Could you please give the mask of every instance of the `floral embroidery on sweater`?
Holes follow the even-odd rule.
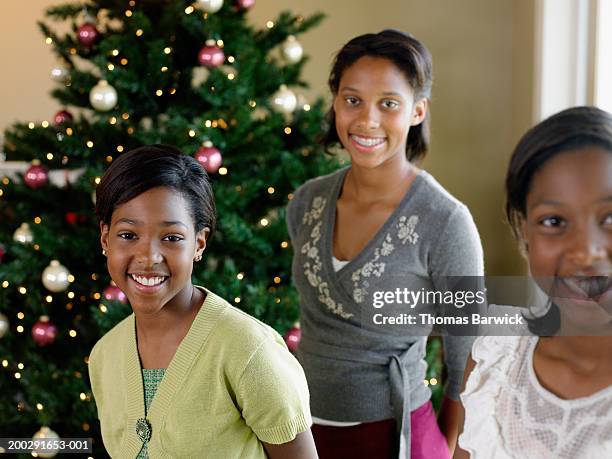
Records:
[[[322,221],[320,221],[321,216],[327,200],[317,196],[313,201],[311,210],[306,212],[303,217],[302,222],[310,225],[315,221],[319,220],[317,224],[311,229],[310,238],[301,248],[301,253],[309,259],[303,265],[305,275],[310,285],[318,290],[319,295],[317,299],[322,303],[333,313],[345,319],[353,317],[353,313],[348,313],[343,309],[343,305],[335,301],[331,296],[328,283],[323,281],[320,274],[322,267],[322,261],[319,253],[318,244],[321,238],[321,229]]]
[[[367,263],[361,268],[353,272],[351,279],[353,282],[353,298],[356,303],[362,303],[367,295],[370,284],[368,279],[372,277],[380,278],[384,272],[386,263],[380,259],[388,256],[395,250],[391,233],[387,233],[383,241],[381,246],[375,249],[373,259]],[[397,237],[402,244],[409,242],[413,245],[417,243],[419,236],[415,230],[419,220],[418,215],[413,215],[408,218],[405,215],[399,218]]]

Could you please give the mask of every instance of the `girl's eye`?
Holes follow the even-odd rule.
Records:
[[[357,104],[359,102],[357,98],[353,96],[347,96],[349,97],[345,97],[345,101],[347,104],[352,106]]]
[[[399,103],[393,100],[387,100],[383,101],[383,106],[386,108],[390,109],[394,109],[398,107],[399,105]]]
[[[131,240],[135,238],[135,236],[133,233],[129,233],[125,232],[127,233],[120,233],[119,232],[118,237],[123,239],[126,240]]]
[[[183,238],[179,236],[175,235],[169,235],[163,238],[166,240],[172,242],[179,242],[183,240]]]
[[[539,224],[547,228],[555,228],[564,227],[566,223],[564,219],[560,217],[556,216],[552,216],[541,219],[539,222]]]

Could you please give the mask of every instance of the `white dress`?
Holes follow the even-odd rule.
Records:
[[[570,400],[561,399],[540,385],[533,368],[533,352],[539,337],[512,336],[500,337],[485,336],[477,338],[473,346],[472,356],[476,365],[468,380],[461,399],[465,408],[465,419],[464,430],[459,439],[459,446],[470,453],[472,459],[612,459],[612,385],[589,396]]]

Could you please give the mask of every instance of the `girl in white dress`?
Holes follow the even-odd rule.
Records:
[[[548,296],[548,309],[544,317],[529,322],[529,328],[536,336],[482,337],[476,339],[466,371],[466,380],[461,398],[465,410],[464,425],[454,459],[581,459],[612,458],[612,115],[593,107],[579,107],[562,111],[537,125],[525,134],[513,152],[506,179],[506,212],[510,223],[526,254],[531,274],[539,287]]]

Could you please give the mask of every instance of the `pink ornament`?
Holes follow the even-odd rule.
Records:
[[[198,54],[198,60],[200,64],[209,68],[217,67],[223,64],[225,59],[224,51],[217,46],[208,44],[201,48]]]
[[[114,283],[112,283],[103,290],[103,295],[106,300],[111,301],[118,301],[122,303],[127,303],[127,298],[124,292],[117,287]]]
[[[222,156],[220,152],[217,148],[213,146],[211,142],[206,142],[203,147],[202,147],[195,153],[194,157],[204,168],[208,173],[216,173],[221,165],[222,161]]]
[[[65,123],[69,123],[73,121],[73,117],[71,113],[66,110],[62,110],[58,112],[57,112],[54,117],[54,123],[56,127],[58,127],[63,124]]]
[[[292,353],[296,352],[301,340],[301,330],[298,326],[294,326],[288,330],[284,336],[285,342],[288,348]]]
[[[24,181],[29,188],[36,189],[42,187],[47,184],[48,180],[48,172],[46,168],[37,163],[34,163],[29,167],[24,175]]]
[[[38,322],[35,323],[32,329],[32,336],[35,342],[40,346],[46,346],[53,343],[58,333],[57,327],[50,321],[48,316],[41,316]]]
[[[77,38],[80,44],[89,49],[98,39],[100,34],[96,27],[93,23],[85,23],[77,28]]]
[[[255,0],[236,0],[235,4],[238,9],[246,10],[251,8],[251,7],[255,5]]]

